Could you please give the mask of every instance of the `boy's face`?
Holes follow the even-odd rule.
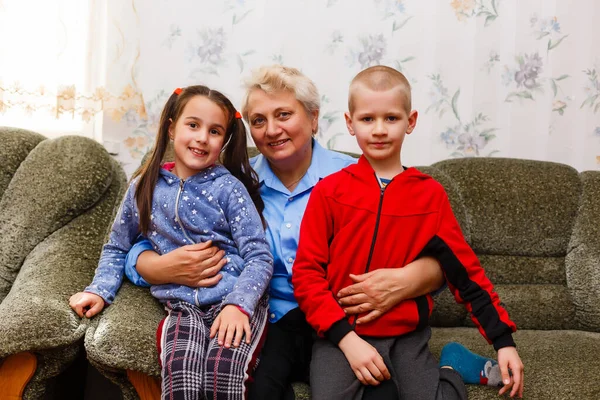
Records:
[[[359,146],[371,164],[389,161],[400,163],[400,152],[405,135],[411,133],[415,127],[418,115],[417,111],[413,110],[407,113],[404,103],[405,99],[401,86],[382,91],[375,91],[363,86],[359,86],[353,89],[353,112],[345,114],[346,123],[350,134],[356,137]]]

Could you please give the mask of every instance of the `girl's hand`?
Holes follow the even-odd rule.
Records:
[[[498,350],[498,363],[500,367],[502,378],[504,385],[499,392],[499,396],[505,393],[512,387],[510,395],[511,399],[516,394],[521,398],[523,397],[524,375],[524,367],[515,347],[505,347]],[[509,368],[512,373],[511,377],[509,373]]]
[[[135,268],[138,272],[149,284],[162,284],[173,283],[193,287],[208,287],[216,285],[222,277],[219,271],[227,262],[224,251],[213,245],[211,241],[183,246],[161,256],[152,251],[146,251],[140,254]]]
[[[352,330],[337,344],[344,354],[347,360],[359,381],[365,385],[379,385],[382,381],[392,378],[381,356],[373,346],[360,337]]]
[[[71,296],[69,300],[69,304],[72,309],[76,312],[79,317],[84,317],[90,318],[97,314],[104,308],[105,304],[103,298],[95,294],[91,293],[84,292],[80,292]]]
[[[211,340],[218,332],[218,344],[227,348],[231,347],[232,339],[234,347],[238,347],[245,333],[245,343],[250,344],[251,333],[248,315],[244,314],[236,305],[226,305],[221,311],[211,327],[210,334]]]

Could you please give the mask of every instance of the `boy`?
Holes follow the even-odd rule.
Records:
[[[357,163],[323,179],[313,189],[301,226],[299,247],[293,269],[294,294],[308,321],[322,338],[314,344],[311,371],[311,389],[315,399],[341,399],[369,397],[373,387],[383,382],[388,394],[377,393],[377,398],[426,399],[466,399],[466,389],[459,373],[451,368],[439,368],[427,346],[431,333],[427,322],[434,303],[430,295],[402,302],[375,321],[356,325],[356,318],[347,318],[337,300],[338,291],[352,282],[348,274],[360,274],[376,269],[404,265],[421,256],[433,256],[440,262],[449,287],[458,302],[465,303],[482,335],[496,348],[501,368],[521,374],[522,365],[511,334],[517,329],[504,309],[472,250],[465,241],[442,186],[431,177],[401,165],[401,148],[405,136],[413,131],[419,114],[411,108],[410,86],[403,74],[391,68],[376,65],[363,71],[352,80],[349,92],[349,113],[345,114],[348,131],[356,138],[363,155]],[[521,393],[519,374],[511,394]]]

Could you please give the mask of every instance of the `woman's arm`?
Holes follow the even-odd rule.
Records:
[[[225,252],[212,244],[212,240],[206,242],[184,246],[163,255],[162,256],[151,250],[143,251],[136,260],[132,260],[135,264],[135,270],[147,282],[151,284],[161,284],[174,283],[194,287],[207,287],[215,285],[221,278],[219,272],[226,263]]]
[[[405,299],[415,298],[438,290],[444,283],[444,277],[440,265],[434,257],[423,257],[401,268],[394,268],[378,269],[362,275],[356,275],[350,274],[350,278],[356,283],[341,290],[337,295],[341,304],[347,314],[358,314],[369,313],[357,319],[357,324],[369,322],[377,318]]]

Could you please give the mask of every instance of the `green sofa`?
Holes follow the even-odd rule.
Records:
[[[440,181],[448,192],[452,206],[467,239],[475,250],[519,330],[514,336],[525,366],[525,398],[530,399],[593,399],[600,398],[600,307],[600,172],[589,171],[580,173],[568,166],[549,162],[495,158],[449,159],[420,169]],[[107,376],[120,385],[125,399],[137,398],[137,394],[128,380],[126,370],[135,370],[156,378],[160,376],[155,343],[155,330],[163,315],[163,310],[146,289],[136,288],[127,282],[119,292],[113,305],[105,310],[97,323],[88,327],[85,342],[89,360]],[[456,305],[447,290],[438,296],[431,323],[434,327],[431,349],[438,356],[443,345],[450,341],[458,341],[479,353],[494,357],[493,350],[474,328],[463,307]],[[491,399],[497,396],[496,388],[470,386],[469,391],[470,399]],[[310,398],[307,385],[296,385],[298,398]]]
[[[20,129],[0,127],[0,321],[0,362],[24,351],[35,356],[37,367],[23,394],[24,399],[51,398],[54,380],[77,356],[82,349],[83,338],[89,321],[82,322],[71,310],[68,304],[69,296],[85,287],[92,279],[106,234],[126,187],[126,177],[122,169],[96,141],[78,136],[66,136],[55,139],[48,139],[36,133]]]

